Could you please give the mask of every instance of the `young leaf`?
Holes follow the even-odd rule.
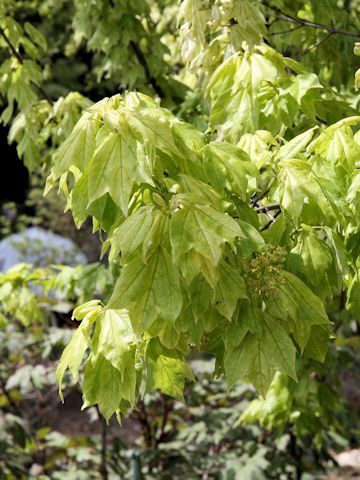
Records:
[[[101,354],[117,369],[121,372],[122,378],[124,375],[124,370],[126,366],[124,359],[130,348],[136,341],[128,314],[127,310],[119,310],[105,309],[98,321],[100,324],[100,330],[96,347],[96,354]]]
[[[56,375],[56,379],[59,386],[59,394],[63,401],[63,398],[61,388],[64,374],[67,368],[69,368],[74,379],[74,381],[77,381],[79,377],[79,369],[84,356],[87,349],[90,345],[90,335],[92,327],[99,313],[98,310],[93,308],[90,312],[86,314],[73,336],[70,342],[63,351],[60,361],[57,367]]]
[[[220,276],[216,291],[216,299],[215,308],[225,317],[230,321],[236,308],[239,298],[247,298],[245,284],[243,278],[239,275],[238,271],[233,268],[225,262],[220,263]]]
[[[183,393],[185,381],[186,378],[193,378],[190,368],[183,360],[167,357],[163,355],[160,355],[155,364],[153,371],[153,380],[155,388],[159,388],[162,392],[179,400],[184,401]]]
[[[215,266],[219,262],[225,242],[231,243],[235,238],[244,236],[240,227],[231,217],[209,206],[195,205],[188,205],[175,212],[172,216],[170,224],[170,238],[174,260],[178,262],[180,257],[184,254],[193,249],[209,259]]]
[[[293,274],[283,271],[284,282],[278,284],[278,295],[274,295],[268,300],[269,311],[278,316],[278,312],[283,312],[281,318],[283,323],[288,315],[285,325],[288,332],[293,334],[295,340],[301,349],[303,351],[309,339],[312,325],[329,325],[330,323],[321,300],[299,279]],[[278,300],[280,301],[280,309],[274,306]]]
[[[182,295],[180,289],[180,279],[178,270],[173,264],[170,256],[164,248],[159,247],[145,265],[140,257],[135,257],[132,261],[123,267],[119,278],[116,283],[112,296],[109,301],[108,308],[125,308],[129,311],[131,320],[133,327],[136,332],[141,332],[142,328],[149,328],[159,314],[168,321],[174,322],[180,313],[182,305]]]
[[[111,248],[109,259],[111,263],[118,257],[121,251],[121,260],[123,264],[127,263],[132,257],[135,251],[144,243],[146,236],[150,230],[153,220],[153,206],[147,206],[142,207],[130,216],[118,227],[114,231],[110,238]]]
[[[84,170],[86,165],[91,159],[96,147],[95,138],[100,126],[99,122],[94,114],[87,113],[79,120],[70,135],[57,151],[54,156],[54,165],[51,174],[51,181],[56,180],[73,165],[77,167],[80,171]]]
[[[277,323],[267,318],[264,323],[263,334],[259,337],[250,333],[247,334],[240,346],[226,352],[224,360],[224,364],[227,380],[230,387],[238,380],[246,378],[250,380],[264,398],[276,372],[277,371],[283,372],[296,380],[295,362],[296,350],[290,339],[283,328]]]
[[[91,171],[88,180],[88,200],[90,204],[107,193],[109,193],[114,202],[120,207],[124,215],[127,215],[129,201],[134,182],[141,181],[137,173],[136,143],[134,139],[130,143],[118,133],[110,133],[97,148],[93,158],[88,167]]]
[[[319,237],[315,231],[307,226],[303,225],[296,245],[291,251],[287,262],[290,270],[295,274],[306,281],[308,285],[313,287],[315,293],[323,295],[329,292],[334,282],[332,277],[333,259],[330,249]]]
[[[96,404],[99,406],[99,410],[104,416],[107,421],[119,407],[122,400],[127,400],[134,407],[136,382],[136,374],[134,361],[134,357],[128,357],[128,362],[124,369],[124,377],[122,378],[121,373],[103,356],[100,354],[95,357],[91,355],[86,363],[84,375],[83,392],[83,409]]]

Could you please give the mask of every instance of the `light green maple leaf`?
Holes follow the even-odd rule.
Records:
[[[209,259],[215,265],[217,265],[221,257],[223,247],[226,242],[230,243],[237,237],[244,237],[241,227],[228,215],[218,211],[209,206],[197,205],[188,205],[173,213],[170,224],[170,238],[173,257],[176,263],[182,255],[193,249]]]
[[[270,319],[266,319],[262,335],[260,336],[248,333],[239,347],[226,351],[224,360],[225,372],[229,386],[231,386],[238,380],[245,378],[249,379],[264,398],[276,372],[277,371],[283,372],[296,380],[295,362],[296,350],[285,330],[277,323]]]
[[[145,265],[140,257],[135,257],[132,261],[123,267],[119,278],[116,283],[113,293],[109,301],[109,308],[125,308],[129,310],[132,323],[136,332],[144,328],[148,328],[159,314],[167,321],[174,322],[180,313],[182,305],[182,295],[180,289],[180,278],[178,270],[173,264],[171,257],[164,248],[160,247],[151,257]]]

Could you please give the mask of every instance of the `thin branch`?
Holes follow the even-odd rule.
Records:
[[[153,88],[156,93],[160,98],[164,98],[165,97],[164,93],[162,89],[155,78],[150,71],[144,54],[140,48],[139,45],[134,42],[135,41],[130,41],[130,45],[134,51],[137,58],[139,62],[142,66],[144,69],[146,78],[149,83]]]
[[[260,231],[264,231],[268,229],[275,221],[277,217],[281,214],[281,210],[279,210],[270,220],[267,224],[264,225],[264,227],[262,227]]]
[[[0,34],[3,38],[8,46],[12,54],[16,57],[19,62],[19,63],[23,63],[23,59],[12,44],[2,28],[0,26]]]
[[[104,417],[102,416],[98,407],[97,405],[96,410],[97,408],[98,418],[101,425],[101,460],[99,468],[99,472],[102,479],[103,480],[108,480],[107,456],[107,424]]]
[[[295,56],[294,59],[298,60],[298,59],[302,57],[312,50],[319,47],[322,44],[331,36],[334,34],[332,32],[328,32],[325,36],[315,43],[311,45],[306,49],[302,52]]]
[[[3,29],[0,26],[0,36],[3,38],[7,45],[12,55],[17,59],[19,63],[23,65],[24,64],[24,60],[20,54],[13,45]],[[53,103],[51,99],[46,92],[42,87],[32,82],[35,87],[38,91],[38,92],[50,105]]]
[[[171,405],[169,400],[162,394],[163,412],[162,421],[160,430],[160,434],[156,440],[157,445],[163,441],[165,437],[166,434],[165,429],[167,425],[169,414],[172,409],[172,405]]]
[[[313,28],[324,30],[332,34],[337,34],[356,38],[360,38],[360,33],[357,33],[337,28],[333,26],[310,21],[293,16],[286,13],[277,7],[270,5],[267,0],[262,0],[261,3],[266,7],[277,13],[266,12],[267,15],[275,18],[278,20],[283,20],[288,22],[297,24]]]
[[[280,210],[280,205],[278,204],[272,204],[270,205],[263,205],[259,207],[256,207],[255,210],[258,213],[266,212],[274,210]]]
[[[148,417],[145,406],[143,401],[139,401],[139,408],[138,410],[134,412],[141,424],[142,425],[145,443],[148,448],[152,447],[154,442],[153,432]]]
[[[251,202],[253,206],[256,206],[261,200],[267,196],[270,190],[268,187],[264,192],[263,192],[257,197],[253,196],[251,199]]]
[[[301,24],[302,25],[297,25],[296,27],[285,30],[280,31],[276,32],[270,32],[269,34],[270,36],[274,36],[284,34],[291,33],[297,30],[305,27],[305,25]],[[275,19],[278,20],[280,19]]]

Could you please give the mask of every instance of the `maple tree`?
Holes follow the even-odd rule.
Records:
[[[48,94],[41,59],[47,48],[45,38],[32,24],[17,22],[11,14],[13,6],[11,1],[0,18],[2,43],[11,55],[2,62],[0,83],[8,101],[0,119],[11,126],[9,135],[29,169],[40,169],[47,177],[45,193],[58,187],[79,228],[90,217],[103,240],[103,255],[107,255],[115,284],[109,297],[90,300],[74,309],[74,319],[81,322],[59,361],[57,377],[60,387],[67,368],[78,381],[81,366],[85,360],[83,388],[84,407],[97,404],[105,418],[130,411],[145,394],[156,389],[181,400],[186,379],[195,380],[187,360],[190,353],[207,352],[216,358],[215,374],[225,374],[230,388],[237,380],[250,381],[264,398],[277,371],[297,380],[301,373],[301,363],[307,359],[323,362],[333,333],[326,311],[327,300],[345,293],[347,310],[357,319],[359,315],[358,224],[358,166],[360,150],[359,121],[353,98],[330,59],[326,70],[310,71],[317,46],[321,47],[318,31],[330,37],[351,37],[351,31],[338,28],[326,21],[329,14],[318,2],[307,2],[309,12],[286,13],[289,2],[214,1],[186,0],[179,7],[173,2],[94,2],[74,1],[74,43],[84,39],[93,53],[99,78],[123,75],[122,92],[93,103],[81,93],[72,92],[55,100]],[[301,63],[281,51],[281,23],[293,26],[294,49],[301,34],[308,61]],[[175,10],[180,19],[180,29],[173,25]],[[309,18],[319,9],[321,22]]]

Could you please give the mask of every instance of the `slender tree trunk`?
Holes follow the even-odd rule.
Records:
[[[101,424],[101,460],[99,470],[102,480],[108,480],[107,456],[106,454],[107,452],[107,429],[108,427],[106,422],[104,418],[100,413],[98,409],[99,420]]]

